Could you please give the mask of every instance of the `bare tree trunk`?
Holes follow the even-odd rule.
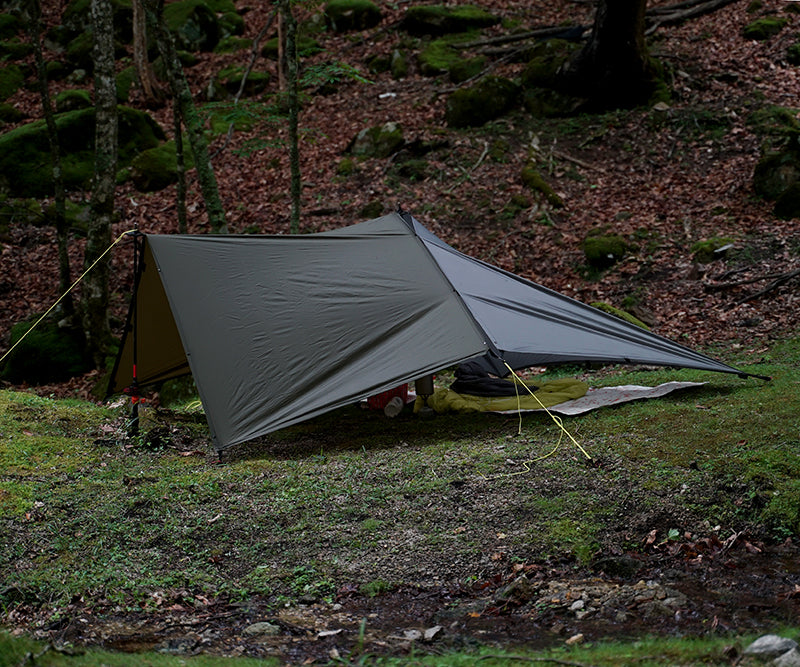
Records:
[[[117,116],[114,47],[113,40],[113,14],[110,0],[91,0],[91,13],[94,38],[94,83],[96,118],[95,125],[95,166],[90,218],[85,253],[85,267],[89,269],[111,243],[111,228],[113,217],[117,158],[118,121]],[[107,261],[101,261],[87,274],[83,284],[83,321],[88,349],[97,367],[103,367],[111,338],[108,317],[108,289],[109,267]]]
[[[32,0],[29,5],[28,26],[29,35],[34,48],[34,55],[39,89],[50,148],[52,164],[52,175],[54,186],[55,226],[56,230],[59,266],[59,293],[65,295],[61,303],[62,313],[71,319],[75,313],[74,303],[69,289],[71,285],[70,264],[68,250],[68,227],[66,221],[66,198],[60,152],[60,146],[49,89],[46,69],[41,44],[41,8],[39,0]]]
[[[561,82],[570,93],[590,99],[591,105],[600,108],[621,108],[634,106],[647,101],[655,89],[655,73],[647,51],[644,34],[646,0],[599,0],[592,32],[589,42],[561,71]]]
[[[132,4],[133,12],[133,46],[134,62],[145,105],[150,106],[161,106],[164,102],[164,93],[157,80],[151,63],[148,58],[146,18],[145,11],[141,0],[133,0]]]
[[[278,45],[277,59],[278,88],[281,93],[285,92],[287,88],[287,76],[286,31],[285,11],[284,2],[281,2],[281,7],[278,13],[277,28],[277,47]]]
[[[202,123],[196,108],[171,36],[163,22],[162,16],[163,0],[142,0],[147,16],[148,27],[152,30],[157,42],[160,54],[163,59],[174,101],[178,106],[188,134],[189,142],[192,148],[199,182],[205,204],[211,230],[215,233],[227,233],[225,214],[219,194],[218,186],[210,160]]]
[[[297,23],[292,11],[291,0],[283,0],[282,9],[284,16],[286,28],[287,93],[288,102],[289,138],[289,148],[291,179],[290,185],[291,203],[290,233],[299,234],[299,227],[301,203],[301,190],[302,184],[299,163],[299,145],[298,126],[299,106],[298,83],[298,70],[296,40]]]
[[[175,141],[177,176],[176,197],[178,224],[178,229],[179,233],[185,234],[188,230],[186,210],[186,183],[184,154],[182,125],[180,111],[177,105],[173,100],[173,121]]]

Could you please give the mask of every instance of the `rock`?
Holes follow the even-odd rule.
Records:
[[[479,7],[468,5],[447,6],[443,5],[415,5],[408,8],[400,26],[404,30],[410,34],[418,36],[427,35],[437,36],[452,33],[462,33],[489,27],[500,22],[500,18]]]
[[[445,115],[447,124],[451,127],[458,128],[477,127],[502,116],[516,106],[520,98],[520,89],[517,83],[505,78],[494,76],[486,76],[473,86],[458,90],[451,94],[447,101]]]
[[[775,667],[800,667],[800,652],[796,647],[774,659],[772,663]]]
[[[347,150],[354,155],[367,158],[386,158],[398,151],[405,143],[402,128],[397,123],[388,122],[380,126],[375,126],[361,130],[351,142]]]
[[[603,235],[591,234],[584,240],[583,248],[587,263],[591,267],[597,269],[604,269],[608,268],[621,260],[628,251],[628,244],[626,240],[620,236],[616,235]]]
[[[572,636],[565,640],[565,644],[571,646],[580,644],[584,642],[585,636],[581,633]]]
[[[191,52],[196,51],[213,51],[222,36],[222,30],[216,13],[200,0],[182,0],[178,2],[165,4],[163,14],[164,20],[172,33],[178,48]]]
[[[788,24],[789,20],[785,18],[765,17],[752,22],[743,28],[742,34],[745,39],[764,41],[776,35]]]
[[[768,634],[759,638],[746,647],[744,651],[744,655],[749,655],[765,657],[776,657],[784,654],[797,648],[798,644],[793,640],[772,634]]]
[[[335,32],[339,33],[357,30],[365,30],[374,27],[380,23],[382,16],[379,7],[370,0],[330,0],[324,10],[327,23]]]
[[[246,636],[278,636],[281,632],[281,628],[277,625],[266,621],[252,624],[243,630],[242,634]]]

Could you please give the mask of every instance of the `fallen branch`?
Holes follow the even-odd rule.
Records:
[[[765,280],[773,280],[782,278],[785,274],[770,274],[766,275],[724,283],[707,283],[703,285],[706,292],[715,292],[722,291]]]
[[[738,300],[732,307],[740,305],[746,302],[760,297],[766,294],[792,279],[800,274],[800,269],[798,269],[793,271],[783,274],[761,290],[755,293]]]
[[[604,171],[602,168],[566,154],[560,151],[553,150],[552,153],[554,156],[573,163],[584,168],[591,170],[600,171]]]
[[[701,4],[697,4],[686,9],[680,10],[666,15],[653,21],[652,25],[646,30],[645,34],[649,35],[656,31],[659,27],[678,24],[690,19],[714,12],[738,0],[710,0]],[[662,8],[665,13],[670,8]]]
[[[489,38],[456,44],[452,46],[457,49],[466,49],[503,44],[531,39],[544,39],[557,36],[575,28],[580,28],[585,31],[589,28],[582,26],[567,27],[563,26],[548,27],[540,28],[526,32]]]

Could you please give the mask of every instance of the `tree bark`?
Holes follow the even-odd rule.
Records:
[[[94,38],[93,58],[94,62],[95,126],[95,160],[90,222],[88,228],[84,261],[86,270],[103,254],[111,242],[111,227],[113,218],[117,156],[117,144],[118,130],[113,32],[113,14],[110,0],[91,0],[91,13]],[[83,290],[83,320],[88,350],[92,356],[97,367],[103,367],[111,339],[108,317],[108,294],[109,266],[107,260],[102,260],[84,277]]]
[[[655,90],[655,72],[648,54],[644,35],[646,0],[599,0],[590,39],[583,49],[562,68],[559,80],[568,93],[589,99],[590,106],[602,109],[615,108],[628,108],[647,101]]]
[[[298,125],[299,107],[298,76],[296,40],[297,24],[292,11],[291,0],[283,0],[282,7],[286,29],[287,94],[289,130],[289,152],[291,177],[290,186],[291,204],[290,233],[295,234],[299,233],[302,182],[299,164],[299,140]]]
[[[198,180],[205,204],[210,227],[213,233],[227,233],[227,225],[216,178],[211,164],[201,119],[197,111],[172,38],[163,22],[162,16],[163,0],[141,0],[146,11],[148,27],[153,31],[166,71],[173,98],[173,103],[177,104],[186,129],[194,157]]]
[[[71,275],[68,248],[68,228],[66,220],[66,197],[60,153],[60,145],[49,88],[41,41],[41,8],[39,0],[32,0],[28,6],[29,10],[27,25],[30,38],[34,48],[34,58],[36,67],[37,79],[50,149],[52,164],[52,175],[54,186],[54,202],[55,216],[54,225],[56,230],[59,268],[59,293],[65,295],[61,303],[62,314],[71,319],[76,314],[71,292]]]
[[[148,56],[148,43],[145,11],[141,0],[133,0],[132,4],[133,14],[133,46],[134,62],[145,105],[149,107],[160,106],[164,103],[164,93],[158,82]]]

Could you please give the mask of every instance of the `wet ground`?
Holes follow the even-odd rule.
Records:
[[[468,588],[399,588],[371,597],[343,588],[331,600],[284,606],[259,598],[236,601],[185,594],[157,602],[153,612],[132,612],[89,605],[79,599],[57,618],[46,619],[32,609],[15,611],[17,627],[43,639],[102,647],[123,652],[155,651],[183,655],[203,653],[260,657],[276,656],[292,664],[343,658],[363,653],[401,655],[413,650],[416,654],[482,646],[512,649],[521,645],[538,648],[564,643],[648,635],[701,636],[717,633],[759,633],[800,621],[800,550],[790,542],[771,547],[749,541],[744,535],[734,535],[724,541],[715,538],[661,545],[645,553],[598,558],[593,569],[578,568],[572,563],[519,565],[486,581],[478,581]]]

